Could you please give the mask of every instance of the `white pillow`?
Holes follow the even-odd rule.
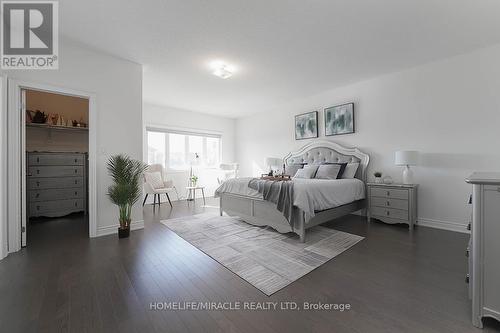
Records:
[[[359,166],[359,163],[348,163],[346,166],[346,167],[341,178],[344,179],[353,179]]]
[[[144,173],[145,181],[149,184],[155,189],[163,188],[164,186],[162,179],[161,173],[159,172],[146,172]]]
[[[318,168],[318,165],[305,165],[302,169],[298,169],[294,177],[297,178],[302,178],[309,179],[314,178],[315,175]]]
[[[320,165],[316,173],[315,178],[320,179],[337,179],[339,173],[341,168],[341,164],[323,164],[325,165]]]

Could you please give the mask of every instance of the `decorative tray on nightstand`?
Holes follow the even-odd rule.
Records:
[[[279,181],[286,181],[291,180],[291,176],[289,175],[283,175],[269,176],[266,174],[262,174],[260,179],[266,180]]]

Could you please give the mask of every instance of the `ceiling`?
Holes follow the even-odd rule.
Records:
[[[500,1],[494,0],[249,0],[139,0],[65,0],[60,2],[60,29],[64,37],[95,49],[139,63],[144,65],[143,92],[145,102],[231,117],[239,117],[268,110],[296,99],[305,98],[330,89],[368,78],[466,52],[500,42]],[[212,75],[208,66],[212,60],[222,60],[237,66],[238,70],[231,78],[224,80]]]

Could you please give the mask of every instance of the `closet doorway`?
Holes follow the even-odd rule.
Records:
[[[25,115],[25,168],[26,172],[25,197],[26,206],[24,210],[26,217],[23,222],[26,232],[22,234],[22,246],[26,246],[33,238],[42,238],[46,233],[75,234],[83,234],[88,237],[87,203],[88,199],[88,149],[89,143],[88,136],[89,100],[85,98],[27,89],[22,89],[21,94],[26,106]]]
[[[95,99],[93,95],[74,91],[33,84],[25,84],[9,79],[9,111],[8,115],[9,133],[9,164],[8,169],[9,207],[14,208],[9,210],[9,252],[14,252],[29,244],[31,236],[35,239],[47,235],[77,233],[83,237],[95,236],[96,213],[95,208],[95,146],[94,107]]]

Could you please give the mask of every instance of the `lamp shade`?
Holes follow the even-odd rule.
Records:
[[[395,164],[398,165],[417,165],[418,161],[418,155],[419,157],[418,151],[396,151],[395,156]]]
[[[266,158],[266,166],[271,166],[269,167],[277,166],[281,166],[282,162],[282,159],[278,158],[277,158],[270,157]]]

